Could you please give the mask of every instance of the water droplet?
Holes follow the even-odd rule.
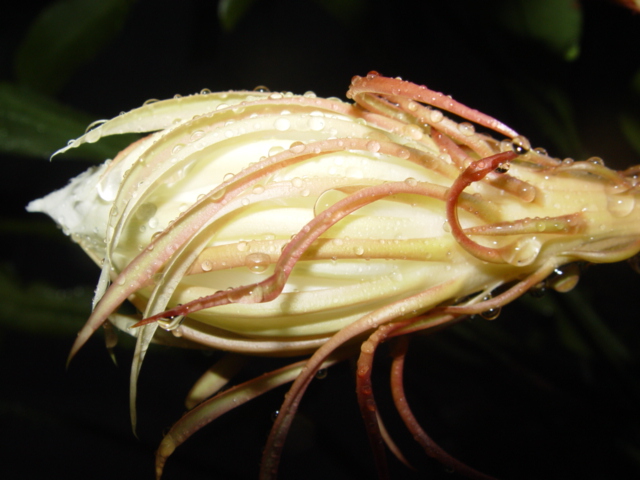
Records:
[[[547,150],[541,147],[536,147],[534,150],[535,153],[542,156],[548,156],[548,154]]]
[[[118,175],[112,174],[104,176],[101,181],[97,185],[97,192],[101,199],[107,202],[113,202],[117,195],[120,185],[120,181]]]
[[[210,89],[206,88],[203,88],[200,93],[200,94],[204,95],[212,93]]]
[[[603,166],[605,165],[604,161],[602,158],[593,156],[595,157],[591,157],[586,161],[588,162],[596,165]]]
[[[410,186],[413,187],[415,187],[418,183],[416,179],[412,177],[410,177],[405,179],[405,183]]]
[[[242,241],[238,243],[237,246],[238,251],[246,251],[246,250],[248,246],[247,242]]]
[[[323,118],[316,116],[311,116],[308,123],[309,127],[312,131],[321,131],[324,127],[325,126],[325,122]]]
[[[451,226],[447,219],[443,223],[442,227],[445,232],[450,233],[451,231]]]
[[[284,149],[284,148],[280,146],[274,146],[270,148],[268,152],[268,156],[273,156],[278,154],[285,150]]]
[[[519,155],[523,155],[527,153],[531,150],[531,146],[529,141],[526,137],[522,136],[517,136],[512,139],[512,147],[513,151]]]
[[[101,130],[99,127],[107,121],[105,120],[99,120],[90,124],[87,128],[85,134],[85,139],[87,143],[94,143],[98,141],[101,137]]]
[[[463,122],[458,125],[458,129],[462,134],[466,136],[470,136],[474,134],[475,132],[475,128],[472,123],[467,122]]]
[[[252,190],[252,193],[256,195],[261,195],[265,190],[264,186],[260,185],[255,185]]]
[[[540,252],[542,245],[538,239],[534,237],[529,237],[520,240],[507,251],[503,255],[503,259],[509,264],[520,267],[528,265],[534,262]]]
[[[364,249],[362,246],[356,246],[354,250],[354,253],[359,256],[361,256],[363,255],[365,250]]]
[[[635,199],[633,195],[623,194],[618,195],[607,195],[607,209],[613,216],[618,217],[624,217],[629,215],[633,210],[635,206]]]
[[[372,153],[375,153],[379,151],[381,147],[380,143],[376,141],[369,141],[366,145],[367,150]]]
[[[580,273],[580,267],[578,263],[571,263],[558,268],[554,272],[547,280],[547,285],[560,293],[565,293],[570,291],[578,284]]]
[[[263,93],[267,93],[270,92],[270,89],[263,85],[258,85],[260,86],[256,86],[253,90],[255,92]]]
[[[159,100],[154,98],[152,98],[147,100],[143,103],[143,107],[144,106],[150,105],[154,103],[159,102]]]
[[[141,221],[141,222],[145,222],[151,219],[155,215],[157,211],[157,206],[153,203],[147,202],[140,205],[136,211],[135,215],[137,219]]]
[[[443,113],[439,110],[431,110],[429,117],[431,122],[436,123],[441,122],[444,117]]]
[[[213,264],[211,260],[206,260],[201,263],[201,269],[205,272],[211,271],[213,267]]]
[[[265,271],[268,267],[270,263],[270,255],[263,253],[257,252],[249,254],[245,258],[245,266],[250,269],[254,273],[261,273]]]
[[[285,131],[289,129],[291,124],[289,120],[285,118],[281,117],[279,117],[279,118],[275,120],[274,125],[275,128],[280,131]]]
[[[179,151],[183,149],[185,145],[181,143],[178,143],[172,148],[171,153],[173,155],[177,154]]]
[[[317,216],[348,195],[343,192],[335,189],[329,189],[319,195],[315,203],[314,208],[314,216]],[[304,197],[304,191],[303,194]]]
[[[189,140],[190,142],[194,142],[201,138],[205,135],[205,132],[202,130],[195,130],[191,135]]]
[[[315,377],[321,380],[326,378],[328,374],[328,369],[319,369],[316,373]]]
[[[499,307],[495,307],[497,308],[491,308],[487,310],[480,313],[480,316],[486,320],[493,320],[497,319],[501,312],[501,308]]]
[[[270,94],[268,98],[273,100],[282,99],[283,97],[283,95],[281,93],[275,92],[271,94]]]
[[[510,165],[508,162],[506,162],[498,165],[495,170],[497,173],[502,174],[506,173],[509,171]]]

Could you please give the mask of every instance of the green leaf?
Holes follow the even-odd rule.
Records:
[[[521,37],[543,45],[552,52],[568,61],[575,60],[579,55],[580,48],[579,44],[582,26],[582,15],[579,4],[576,0],[505,0],[498,13],[499,18],[503,26],[515,34]]]
[[[0,328],[28,333],[48,335],[73,336],[85,322],[90,312],[92,293],[90,288],[78,287],[70,289],[59,289],[43,283],[22,284],[6,267],[0,267]]]
[[[627,140],[637,153],[640,154],[640,115],[629,112],[622,112],[619,116],[619,121],[621,129]]]
[[[31,26],[15,57],[15,74],[19,82],[46,93],[56,93],[81,65],[93,57],[121,30],[133,0],[60,0],[42,11]]]
[[[362,14],[366,7],[366,4],[365,0],[316,0],[316,2],[326,10],[334,17],[343,23],[348,24]]]
[[[40,158],[48,158],[57,150],[65,146],[69,139],[76,138],[83,134],[93,119],[87,115],[64,106],[46,96],[37,93],[28,88],[18,86],[8,83],[0,83],[0,152]],[[96,144],[87,144],[78,149],[73,149],[64,156],[100,161],[111,158],[119,151],[125,148],[133,140],[131,135],[108,138]]]
[[[228,32],[233,30],[237,24],[255,2],[257,0],[220,0],[218,4],[218,15],[219,21],[224,30]]]
[[[572,104],[569,97],[555,85],[539,83],[507,82],[505,86],[518,106],[527,112],[532,124],[552,142],[555,148],[550,154],[567,157],[582,156],[584,151],[577,128]]]

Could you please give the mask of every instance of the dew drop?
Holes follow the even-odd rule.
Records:
[[[542,245],[538,239],[534,237],[528,237],[520,240],[511,248],[503,254],[503,259],[509,264],[520,267],[528,265],[534,262],[540,252]]]
[[[548,153],[546,149],[541,147],[536,147],[534,150],[535,153],[542,156],[548,156]]]
[[[268,267],[270,263],[270,255],[263,253],[258,252],[254,253],[251,253],[245,257],[244,265],[250,269],[254,273],[261,273],[265,271]]]
[[[362,256],[364,253],[364,248],[361,246],[356,246],[354,250],[354,253],[358,256]]]
[[[270,148],[268,152],[268,156],[274,156],[284,151],[284,148],[280,146],[274,146]]]
[[[261,195],[265,190],[264,186],[260,185],[255,185],[252,190],[252,193],[256,195]]]
[[[172,148],[171,153],[173,155],[177,154],[179,151],[183,149],[185,145],[181,143],[178,143]]]
[[[366,145],[367,150],[372,153],[375,153],[379,151],[381,147],[380,143],[376,141],[369,141]]]
[[[97,192],[101,199],[107,202],[113,202],[117,195],[120,186],[120,182],[117,175],[110,174],[112,175],[106,175],[97,185]]]
[[[506,162],[498,165],[495,170],[497,173],[502,174],[506,173],[509,171],[510,165],[508,162]]]
[[[513,151],[519,155],[523,155],[527,153],[531,150],[531,146],[529,141],[526,137],[522,136],[517,136],[512,139],[512,145]]]
[[[260,86],[256,86],[253,90],[255,92],[262,93],[266,93],[270,92],[270,89],[263,85],[258,85]]]
[[[141,222],[145,222],[151,219],[155,215],[157,211],[157,206],[153,203],[147,202],[140,205],[136,211],[135,215],[137,219],[141,221]]]
[[[204,136],[205,134],[206,133],[202,130],[195,130],[191,135],[189,140],[190,142],[194,142],[198,140]]]
[[[291,125],[289,120],[285,118],[281,117],[277,119],[276,119],[274,123],[274,127],[279,131],[285,131],[289,129]]]
[[[486,320],[493,320],[497,319],[501,312],[501,308],[499,307],[495,307],[497,308],[491,308],[487,310],[480,313],[480,316]]]
[[[576,263],[571,263],[555,269],[552,275],[547,281],[548,286],[561,293],[565,293],[571,291],[578,284],[580,273],[580,266]]]
[[[205,272],[211,271],[213,267],[213,262],[212,264],[211,260],[206,260],[201,263],[201,269]]]
[[[429,117],[431,122],[436,123],[441,122],[444,117],[443,113],[439,110],[431,110]]]
[[[470,136],[474,134],[475,133],[475,129],[474,127],[471,123],[467,122],[463,122],[458,125],[458,129],[462,134],[466,136]]]
[[[410,186],[413,187],[415,187],[418,183],[416,179],[412,177],[409,177],[405,179],[405,183]]]
[[[635,206],[635,201],[634,196],[630,195],[623,194],[619,195],[607,195],[607,208],[610,213],[615,217],[625,217],[629,215],[633,210]]]
[[[320,131],[324,128],[325,124],[325,123],[324,119],[317,116],[311,116],[308,123],[309,127],[312,131]]]

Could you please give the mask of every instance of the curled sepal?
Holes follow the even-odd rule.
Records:
[[[167,459],[176,449],[194,433],[227,412],[277,387],[292,381],[302,373],[305,367],[305,361],[299,361],[243,383],[227,390],[202,403],[185,414],[171,429],[164,437],[156,453],[156,478],[160,480]],[[319,368],[328,368],[344,358],[346,353],[336,353],[321,364]]]
[[[483,246],[470,239],[465,233],[461,226],[458,218],[457,207],[458,198],[466,187],[475,182],[482,180],[488,173],[493,171],[501,165],[510,161],[518,156],[515,152],[510,151],[496,154],[492,156],[478,160],[470,164],[461,174],[452,185],[448,193],[446,205],[447,220],[451,229],[451,233],[459,244],[468,252],[477,258],[484,261],[492,263],[506,263],[505,258],[506,254],[513,250],[513,246],[509,246],[501,248],[494,248]]]

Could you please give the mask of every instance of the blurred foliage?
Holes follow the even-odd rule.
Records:
[[[7,27],[0,35],[0,153],[9,175],[3,194],[0,234],[12,244],[0,259],[0,350],[4,363],[31,370],[4,381],[7,401],[0,399],[0,416],[13,419],[18,404],[56,415],[55,435],[63,425],[87,423],[95,402],[101,412],[114,408],[105,392],[68,412],[47,399],[33,407],[49,377],[61,374],[67,350],[90,305],[94,266],[67,255],[57,244],[70,241],[38,217],[24,213],[25,202],[63,185],[70,176],[86,168],[86,160],[94,162],[115,156],[132,138],[112,138],[71,151],[51,165],[44,160],[97,119],[112,116],[149,97],[200,90],[205,84],[216,89],[251,88],[260,84],[302,92],[311,88],[326,96],[343,95],[350,76],[372,70],[433,86],[512,125],[556,155],[578,158],[597,154],[626,167],[640,162],[640,18],[603,0],[504,0],[441,2],[322,0],[307,2],[276,0],[193,0],[165,3],[146,0],[28,0],[5,12]],[[640,474],[638,355],[640,332],[635,321],[638,283],[630,274],[603,266],[608,275],[604,281],[589,271],[583,289],[565,296],[527,297],[506,309],[499,322],[472,321],[425,339],[424,364],[408,375],[418,387],[442,376],[417,404],[429,406],[432,398],[452,393],[442,404],[443,427],[430,417],[436,432],[480,465],[493,454],[501,478],[637,478]],[[99,437],[96,444],[107,453],[120,446],[119,455],[131,455],[126,409],[127,368],[122,369],[122,432],[114,421],[72,432],[83,439],[75,448],[81,452],[85,438]],[[363,473],[341,458],[343,450],[359,443],[346,433],[323,442],[313,437],[352,479]],[[190,478],[209,478],[211,465],[189,457]],[[30,454],[50,450],[49,436],[41,449],[33,448],[44,426],[36,426],[23,446]],[[519,401],[528,413],[509,429],[494,419],[501,414],[517,415]],[[52,456],[44,464],[77,469],[77,457]],[[108,479],[121,472],[116,463],[82,475]],[[186,356],[177,363],[198,373],[209,360]],[[157,401],[160,430],[177,418]],[[144,476],[152,467],[148,462],[156,437],[138,459]],[[187,383],[173,358],[156,377],[170,373]],[[327,410],[324,403],[343,399],[331,391],[317,403],[318,410]],[[87,377],[113,375],[89,362]],[[528,448],[516,440],[528,436],[540,444]],[[256,440],[258,454],[266,431],[262,426]],[[564,457],[554,458],[554,434]],[[98,357],[111,367],[100,341]],[[495,428],[499,446],[485,440]],[[246,478],[234,470],[219,478]],[[70,401],[67,391],[57,396],[60,404]],[[45,362],[36,354],[41,350],[54,358]],[[161,384],[155,398],[165,398],[166,388]],[[237,445],[222,438],[217,448]],[[253,459],[234,468],[252,468]],[[21,463],[20,478],[29,477]],[[96,459],[95,450],[82,456]],[[73,391],[84,392],[87,382]],[[577,451],[566,452],[574,441]],[[306,466],[311,479],[315,468]],[[451,401],[457,410],[446,410]]]
[[[508,0],[503,2],[498,11],[501,24],[512,33],[529,41],[540,43],[551,52],[568,61],[578,58],[580,51],[580,39],[582,27],[582,15],[580,4],[574,0]]]
[[[77,0],[62,0],[53,3],[42,11],[33,22],[15,55],[15,76],[19,83],[45,93],[56,93],[83,64],[92,60],[100,50],[119,33],[129,12],[133,0],[103,0],[99,1]]]

